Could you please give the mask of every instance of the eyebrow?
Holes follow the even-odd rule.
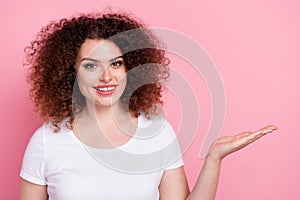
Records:
[[[83,58],[81,61],[81,62],[86,60],[96,62],[101,62],[99,60],[91,58],[85,57],[87,58]],[[110,59],[109,62],[115,61],[116,60],[120,58],[123,58],[123,56],[117,56],[117,57]]]

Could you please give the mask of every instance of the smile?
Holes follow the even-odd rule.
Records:
[[[115,89],[115,85],[114,87],[107,87],[95,88],[96,90],[103,91],[110,91],[114,89]]]
[[[116,85],[103,85],[99,86],[93,87],[96,91],[98,94],[103,95],[105,96],[110,95],[113,93],[114,93],[115,89],[116,89]]]

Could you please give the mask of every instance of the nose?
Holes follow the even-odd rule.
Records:
[[[99,80],[102,82],[107,83],[111,81],[112,80],[109,68],[106,68],[106,70],[105,68],[100,76]]]

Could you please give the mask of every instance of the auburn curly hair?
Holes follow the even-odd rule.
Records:
[[[131,15],[124,13],[93,13],[91,14],[83,14],[51,22],[38,33],[35,39],[25,50],[26,61],[24,65],[29,65],[29,73],[27,77],[27,82],[31,85],[30,92],[30,96],[33,101],[37,111],[45,122],[51,120],[53,125],[59,130],[62,122],[66,117],[70,118],[68,127],[74,121],[74,116],[82,110],[85,106],[85,98],[81,93],[77,84],[74,66],[80,48],[86,39],[106,39],[114,42],[121,49],[126,66],[126,70],[132,72],[127,75],[127,84],[124,92],[121,97],[121,101],[127,110],[134,116],[138,116],[141,111],[149,115],[155,106],[163,103],[161,98],[162,96],[163,82],[169,78],[169,59],[165,56],[164,45],[147,29],[144,24]],[[135,68],[140,70],[131,70]],[[140,68],[136,67],[144,66]]]

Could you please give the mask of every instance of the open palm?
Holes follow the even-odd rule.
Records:
[[[277,128],[276,126],[272,125],[268,125],[254,132],[243,132],[239,134],[231,136],[228,136],[222,137],[216,140],[216,141],[211,147],[209,151],[209,155],[220,160],[221,160],[228,155],[241,149],[254,142],[263,136],[276,130]]]

